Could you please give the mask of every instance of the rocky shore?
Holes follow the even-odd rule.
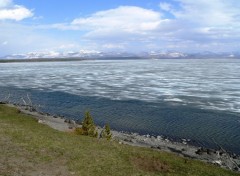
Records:
[[[191,140],[183,138],[181,142],[172,141],[165,137],[161,136],[140,135],[136,133],[128,133],[116,131],[112,130],[113,140],[117,141],[121,145],[129,145],[142,147],[146,147],[161,151],[171,152],[183,157],[200,160],[209,163],[228,169],[238,172],[240,172],[240,156],[234,154],[230,154],[220,147],[218,150],[199,147],[194,146],[189,144]],[[70,132],[81,125],[73,120],[58,116],[53,115],[46,113],[36,111],[35,109],[29,106],[25,106],[13,104],[8,104],[4,102],[0,102],[0,104],[5,104],[8,106],[17,108],[21,112],[32,116],[38,120],[38,123],[45,124],[57,130],[66,132]],[[103,128],[98,126],[99,135]]]

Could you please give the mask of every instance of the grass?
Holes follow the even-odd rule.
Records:
[[[85,136],[80,136],[70,133],[59,132],[44,125],[38,124],[36,120],[31,117],[21,113],[14,108],[10,108],[4,105],[0,105],[0,176],[21,175],[43,175],[60,176],[77,175],[86,176],[94,175],[101,176],[112,175],[116,176],[139,175],[147,176],[162,175],[202,176],[222,176],[239,175],[239,174],[208,164],[202,162],[179,157],[173,154],[151,150],[151,149],[121,145],[115,142],[93,138]]]

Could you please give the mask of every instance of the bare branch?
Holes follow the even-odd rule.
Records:
[[[21,99],[23,102],[26,107],[27,105],[27,104],[23,97],[21,97]]]

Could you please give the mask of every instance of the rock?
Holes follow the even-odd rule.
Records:
[[[203,155],[201,154],[205,153],[209,155],[212,155],[216,153],[218,154],[218,152],[213,149],[209,149],[201,147],[195,152],[195,153],[199,155]]]
[[[127,142],[134,142],[130,139],[125,138],[124,141]]]
[[[203,153],[199,150],[198,149],[195,153],[198,155],[201,155]]]
[[[82,125],[82,122],[80,120],[76,120],[75,123],[79,125]]]
[[[210,155],[215,153],[215,150],[211,149],[207,149],[206,153],[207,151],[207,155],[208,153]]]
[[[220,150],[219,153],[219,154],[221,157],[224,153],[224,151]]]
[[[238,167],[234,167],[233,170],[234,171],[240,171],[240,169]]]
[[[183,143],[184,142],[188,141],[186,139],[182,139]]]
[[[45,121],[40,119],[39,118],[38,123],[43,124],[45,123]]]
[[[74,124],[72,120],[68,119],[65,119],[64,121],[65,123]]]
[[[151,136],[151,139],[155,140],[156,138],[153,136]]]
[[[213,164],[216,164],[221,166],[222,165],[222,161],[220,160],[217,160],[213,161]]]
[[[57,114],[58,117],[62,119],[66,119],[65,116]]]
[[[195,153],[198,155],[202,155],[203,153],[204,152],[202,147],[200,147]]]
[[[30,111],[35,112],[37,112],[37,109],[33,107],[30,107]]]
[[[137,133],[131,133],[131,135],[136,137],[140,134]]]
[[[235,154],[233,154],[232,158],[235,159],[237,159],[237,155]]]
[[[165,141],[168,142],[169,142],[169,139],[166,138]]]
[[[188,140],[186,139],[182,139],[182,143],[185,145],[186,145]]]

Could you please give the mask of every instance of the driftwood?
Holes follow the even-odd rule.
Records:
[[[40,105],[35,105],[31,99],[31,98],[27,92],[26,98],[27,96],[27,100],[25,100],[22,96],[21,98],[22,102],[23,102],[25,107],[28,109],[30,110],[28,111],[37,111],[38,107],[40,107]]]
[[[238,165],[233,159],[227,151],[219,144],[213,139],[212,139],[215,144],[220,148],[220,151],[222,151],[235,167],[237,171],[238,170],[239,172],[240,168]],[[229,169],[233,168],[229,166],[229,165],[227,166]]]

